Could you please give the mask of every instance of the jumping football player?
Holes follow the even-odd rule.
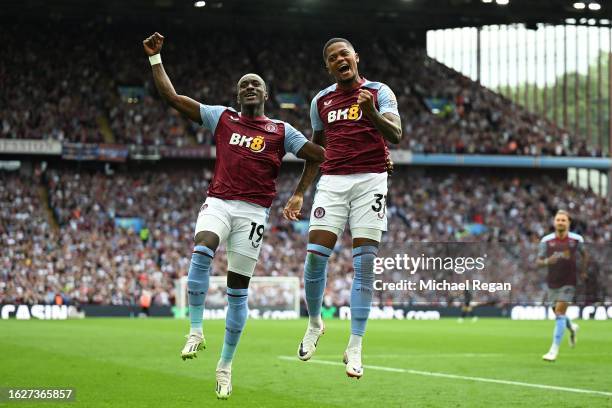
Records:
[[[298,357],[304,361],[311,358],[325,329],[320,314],[326,279],[327,262],[338,239],[348,221],[353,240],[353,258],[354,274],[350,300],[351,318],[351,335],[343,358],[348,376],[358,378],[363,375],[361,356],[362,342],[371,305],[373,286],[373,262],[377,254],[383,231],[387,230],[386,200],[387,192],[386,141],[398,144],[402,136],[402,127],[394,94],[384,83],[368,81],[358,73],[359,56],[350,42],[342,38],[331,38],[323,48],[323,58],[327,71],[335,78],[335,83],[319,92],[312,101],[310,114],[313,131],[313,142],[325,147],[325,161],[321,166],[322,176],[318,182],[310,219],[309,236],[304,271],[305,296],[309,315],[309,323],[305,334],[298,348]],[[285,218],[297,220],[303,203],[303,195],[318,173],[319,163],[309,162],[305,167],[297,188],[284,209]]]
[[[241,109],[240,113],[229,107],[205,105],[185,96],[177,94],[161,63],[160,53],[164,40],[162,34],[156,33],[143,41],[144,49],[150,60],[155,84],[159,93],[168,104],[193,121],[212,131],[215,136],[217,156],[213,178],[208,189],[207,197],[199,212],[195,230],[195,243],[188,275],[188,295],[191,329],[181,355],[183,359],[193,358],[200,349],[205,347],[202,324],[205,299],[209,285],[209,271],[217,246],[227,241],[228,270],[227,281],[227,292],[228,304],[224,343],[216,371],[216,393],[218,398],[227,399],[231,393],[231,370],[233,357],[247,318],[248,310],[248,288],[259,254],[271,204],[275,195],[275,184],[285,152],[292,152],[298,157],[314,162],[323,162],[325,149],[309,141],[298,131],[287,123],[264,116],[264,105],[268,97],[265,81],[256,74],[246,74],[237,82],[237,101]]]
[[[577,261],[577,253],[581,258],[581,279],[586,279],[586,269],[588,261],[588,257],[584,247],[584,240],[581,235],[570,232],[570,218],[569,213],[563,210],[559,210],[554,217],[554,224],[555,232],[542,237],[539,247],[539,252],[537,262],[537,267],[547,267],[548,300],[554,309],[556,318],[552,344],[549,351],[543,356],[543,360],[551,362],[555,361],[558,355],[560,345],[566,328],[570,331],[569,343],[571,347],[576,347],[578,324],[573,324],[566,314],[567,307],[574,299],[576,290],[578,266]]]

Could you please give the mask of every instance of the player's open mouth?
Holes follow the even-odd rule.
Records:
[[[245,98],[255,98],[257,96],[256,93],[250,92],[244,95]]]
[[[338,68],[338,72],[342,74],[346,73],[346,72],[350,71],[350,66],[347,64],[343,64]]]

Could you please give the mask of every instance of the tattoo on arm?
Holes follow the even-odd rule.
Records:
[[[377,111],[375,115],[372,119],[374,125],[381,133],[385,139],[391,143],[396,144],[400,142],[402,137],[402,132],[401,119],[397,115],[390,113],[379,114]]]

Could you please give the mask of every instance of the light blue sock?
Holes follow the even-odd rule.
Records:
[[[374,274],[373,269],[374,260],[377,254],[378,248],[374,246],[362,246],[353,249],[353,256],[354,276],[351,291],[350,307],[351,311],[351,333],[354,335],[363,336],[365,332],[367,321],[370,311],[372,298]]]
[[[215,252],[206,246],[198,245],[194,249],[192,255],[187,284],[188,290],[188,296],[189,310],[191,329],[202,329],[202,323],[205,299],[209,284],[209,272],[211,263]]]
[[[226,329],[223,346],[221,354],[221,361],[226,363],[232,361],[237,346],[248,316],[248,289],[235,289],[227,287],[228,305],[226,319]]]
[[[562,340],[564,333],[566,325],[566,316],[564,315],[558,315],[556,318],[554,333],[553,338],[553,343],[557,346],[559,346]]]
[[[326,268],[328,260],[333,250],[324,246],[313,244],[307,244],[307,252],[304,269],[304,281],[305,297],[308,311],[310,318],[318,320],[320,317],[323,297],[326,284]]]

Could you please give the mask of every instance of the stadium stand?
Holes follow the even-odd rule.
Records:
[[[49,139],[76,142],[185,146],[195,144],[214,145],[212,135],[184,118],[161,102],[153,85],[148,64],[139,46],[144,33],[107,24],[89,23],[85,33],[70,27],[49,26],[44,30],[33,29],[27,25],[5,25],[0,32],[6,43],[5,57],[0,62],[0,72],[4,82],[12,84],[0,93],[0,138]],[[354,40],[361,57],[360,70],[368,79],[386,82],[396,93],[407,138],[397,147],[423,153],[438,153],[585,156],[601,156],[602,152],[586,144],[581,138],[526,110],[430,58],[401,37],[364,41]],[[235,106],[235,84],[240,76],[249,71],[260,72],[269,84],[268,115],[288,121],[309,136],[308,104],[312,97],[330,82],[325,72],[320,52],[324,39],[303,38],[247,37],[232,33],[211,32],[205,35],[207,41],[193,41],[192,33],[177,31],[163,48],[166,68],[178,91],[205,103]],[[81,44],[96,44],[94,50],[73,46],[61,39],[68,35],[82,35]],[[95,38],[101,35],[114,39],[101,45]],[[294,101],[287,110],[283,95]],[[434,99],[443,104],[441,109],[431,106]]]
[[[14,173],[0,172],[0,241],[4,251],[1,258],[0,303],[54,303],[58,294],[68,304],[131,304],[143,290],[152,291],[154,305],[169,305],[174,303],[174,280],[187,273],[194,222],[212,174],[209,163],[202,168],[140,168],[109,173],[99,170],[79,170],[65,166],[49,169],[28,179]],[[546,176],[470,175],[420,172],[403,168],[393,176],[388,200],[389,232],[383,238],[385,247],[420,242],[505,242],[531,256],[535,256],[538,238],[550,229],[547,221],[557,208],[568,208],[575,216],[574,229],[588,237],[591,243],[606,243],[612,239],[612,210],[607,199]],[[278,195],[272,207],[269,224],[255,276],[300,276],[303,265],[302,251],[306,244],[306,234],[295,225],[282,218],[282,207],[290,195],[299,171],[299,166],[287,166],[278,182]],[[347,304],[350,293],[352,262],[349,237],[347,233],[339,242],[330,265],[326,302],[337,305]],[[518,285],[530,285],[527,272],[529,266],[526,258],[524,264],[510,265],[497,271],[500,275],[514,270]],[[117,225],[116,218],[129,219],[134,217],[141,218],[147,232],[138,232]],[[219,250],[215,259],[213,275],[226,275],[226,251]],[[40,188],[47,189],[53,219],[49,219],[40,200]],[[531,285],[525,296],[532,296],[542,287]],[[311,198],[307,196],[303,213],[309,215]],[[428,299],[410,299],[406,301],[424,301]],[[500,301],[486,298],[478,301]]]

